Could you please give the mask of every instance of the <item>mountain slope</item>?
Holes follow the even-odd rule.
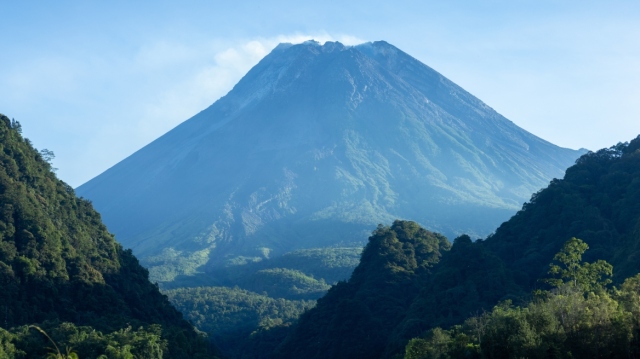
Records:
[[[552,181],[548,187],[533,195],[518,213],[498,228],[494,234],[483,241],[478,241],[470,245],[474,250],[491,254],[493,265],[477,268],[473,271],[465,271],[466,261],[449,259],[445,256],[407,314],[403,324],[398,327],[391,341],[395,349],[400,350],[407,340],[434,326],[449,326],[461,323],[467,317],[489,309],[500,300],[509,299],[519,302],[527,301],[532,290],[546,286],[538,280],[547,277],[548,265],[566,241],[573,237],[583,239],[590,248],[585,254],[584,261],[591,262],[604,259],[615,267],[614,282],[621,283],[624,279],[640,272],[640,264],[637,260],[640,246],[640,136],[630,142],[584,155],[566,173],[564,179]],[[450,254],[462,249],[460,245],[454,244]],[[461,301],[460,293],[474,294]]]
[[[364,240],[368,227],[406,217],[446,234],[465,232],[484,236],[515,211],[528,196],[559,175],[578,157],[579,152],[557,147],[521,129],[440,74],[386,42],[373,42],[349,48],[338,43],[307,42],[299,45],[281,44],[253,68],[224,98],[76,190],[91,200],[124,245],[132,248],[153,271],[174,274],[159,279],[168,280],[238,256],[258,259],[299,248],[311,248]],[[192,264],[187,268],[180,261],[186,259]]]
[[[303,314],[296,329],[274,356],[280,358],[355,358],[377,358],[383,350],[391,329],[402,320],[404,313],[418,292],[421,282],[430,274],[430,269],[451,245],[443,235],[430,232],[418,226],[415,222],[395,221],[391,227],[379,226],[373,233],[363,252],[361,261],[354,271],[349,281],[338,283],[318,302],[317,306]]]
[[[583,257],[586,262],[605,260],[614,266],[614,283],[619,284],[626,278],[640,273],[640,263],[637,259],[640,254],[640,135],[632,141],[582,156],[566,173],[564,179],[552,181],[548,187],[533,195],[520,211],[485,240],[471,241],[467,235],[456,238],[450,250],[443,252],[440,260],[432,266],[428,274],[417,278],[417,289],[413,284],[389,291],[384,289],[400,284],[403,280],[389,278],[381,268],[390,269],[397,265],[399,256],[394,257],[384,266],[371,259],[389,253],[385,247],[368,246],[369,255],[363,256],[350,281],[332,288],[326,296],[320,299],[316,308],[303,315],[299,325],[281,345],[273,357],[313,357],[319,353],[348,353],[345,357],[393,358],[402,353],[408,340],[419,336],[435,326],[449,327],[462,323],[466,318],[490,310],[501,300],[511,299],[516,303],[524,303],[531,299],[531,290],[548,287],[539,279],[548,277],[549,265],[570,237],[582,238],[590,248]],[[367,313],[367,308],[376,298],[392,292],[399,298],[406,299],[411,303],[397,306],[390,312],[394,315],[374,324],[356,321],[358,313]],[[371,287],[377,290],[371,297],[359,295],[353,282],[356,276],[368,278]],[[349,352],[341,343],[359,343]],[[309,339],[324,345],[320,352]],[[375,344],[369,344],[363,338],[375,337]],[[420,291],[416,294],[406,295],[402,290]],[[349,323],[337,328],[337,323]]]
[[[374,357],[392,358],[401,353],[409,339],[420,336],[429,329],[437,326],[448,327],[461,323],[468,317],[489,310],[500,301],[510,299],[517,303],[524,303],[531,300],[531,290],[548,287],[540,279],[548,277],[549,265],[568,239],[575,237],[583,239],[591,249],[584,254],[584,261],[591,262],[604,260],[614,265],[614,283],[619,284],[626,278],[640,273],[640,263],[637,259],[640,252],[640,135],[632,141],[582,156],[567,172],[563,180],[553,180],[548,187],[533,195],[521,210],[486,239],[473,242],[466,236],[457,237],[449,251],[443,253],[441,260],[434,265],[429,276],[423,277],[419,285],[420,293],[412,297],[411,304],[405,307],[402,320],[386,321],[385,336],[377,339],[384,344]],[[326,342],[348,342],[380,331],[372,328],[365,328],[363,333],[346,332],[333,336],[326,318],[301,321],[300,326],[280,347],[282,357],[301,354],[292,348],[304,347],[305,342],[295,337],[295,333],[304,332],[311,328]],[[318,302],[326,301],[324,312],[339,311],[341,302],[350,301],[354,308],[366,306],[365,301],[344,290],[340,295],[326,296]],[[375,284],[381,287],[389,285],[388,281],[378,278]],[[370,266],[364,256],[360,266]],[[372,276],[377,270],[371,269],[366,275]],[[302,356],[312,355],[313,351]]]
[[[200,357],[207,354],[207,346],[178,312],[148,279],[148,274],[129,250],[124,250],[106,229],[90,202],[76,197],[72,188],[55,177],[48,162],[33,148],[29,140],[21,138],[19,125],[0,114],[0,281],[1,285],[0,300],[3,316],[2,324],[6,329],[28,324],[69,322],[107,332],[123,329],[132,325],[149,327],[159,323],[164,342],[168,340],[168,351],[164,351],[165,357],[177,358]],[[32,345],[28,348],[30,357],[41,353]]]

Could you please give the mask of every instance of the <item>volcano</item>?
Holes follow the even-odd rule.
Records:
[[[307,42],[300,44],[280,44],[245,75],[231,91],[217,102],[77,189],[78,194],[91,200],[116,238],[133,251],[152,272],[169,279],[199,268],[258,260],[295,249],[362,244],[378,223],[389,224],[395,219],[412,219],[428,229],[450,236],[466,233],[476,237],[487,235],[517,211],[530,196],[566,170],[584,151],[561,148],[524,130],[428,66],[384,41],[347,46],[337,42]],[[167,273],[169,263],[183,263],[180,270]]]

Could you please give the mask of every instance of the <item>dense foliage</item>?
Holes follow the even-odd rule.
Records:
[[[553,180],[548,187],[535,194],[513,218],[503,224],[485,241],[486,246],[495,253],[511,268],[518,273],[514,278],[517,283],[527,288],[535,286],[538,280],[546,271],[546,265],[567,239],[574,236],[583,239],[591,249],[586,255],[588,260],[604,259],[612,263],[617,269],[617,281],[637,273],[640,253],[640,136],[629,143],[622,143],[610,148],[587,154],[578,159],[575,165],[567,169],[564,180]]]
[[[359,263],[362,250],[362,246],[358,247],[332,247],[297,250],[256,264],[255,266],[262,269],[275,268],[284,268],[299,271],[309,276],[325,281],[326,283],[333,284],[349,278],[353,270]]]
[[[547,288],[547,283],[539,281],[547,275],[548,264],[568,239],[575,236],[582,239],[591,249],[584,255],[587,261],[605,260],[617,268],[613,280],[617,284],[640,271],[640,201],[640,136],[633,141],[584,155],[567,171],[564,179],[551,181],[548,187],[534,194],[518,213],[498,228],[495,233],[483,241],[454,243],[452,249],[434,269],[435,274],[427,283],[403,322],[394,332],[392,343],[395,353],[408,339],[436,326],[446,327],[463,322],[467,317],[491,308],[500,301],[510,299],[518,304],[527,303],[531,290]],[[455,259],[447,257],[463,251],[468,253]],[[475,265],[484,258],[483,265]]]
[[[619,292],[597,291],[593,287],[575,289],[571,292],[557,290],[547,297],[547,302],[535,302],[528,306],[532,291],[549,289],[564,277],[578,274],[594,283],[600,279],[593,274],[606,269],[605,260],[617,269],[611,280],[616,286],[640,271],[640,137],[633,141],[584,155],[567,171],[564,180],[553,179],[547,188],[533,195],[520,211],[485,240],[472,241],[468,236],[460,236],[429,271],[430,275],[417,275],[408,285],[402,263],[407,263],[404,255],[388,256],[390,245],[374,246],[371,241],[363,254],[361,262],[348,283],[341,282],[320,299],[317,307],[302,316],[299,327],[283,343],[279,350],[290,357],[314,356],[319,353],[337,357],[392,358],[401,355],[408,341],[438,326],[450,328],[507,300],[522,307],[501,306],[501,310],[509,315],[543,305],[557,305],[562,298],[594,314],[597,308],[610,305],[616,308],[627,305],[616,293],[632,298],[630,290]],[[591,264],[581,267],[581,272],[567,272],[559,266],[551,269],[561,277],[544,282],[549,269],[548,265],[567,241],[574,236],[582,239],[590,249],[584,259]],[[452,332],[434,331],[438,341],[448,335],[453,341],[462,340],[455,327]],[[372,289],[365,295],[353,279],[367,278]],[[461,348],[474,343],[470,338]],[[625,284],[620,288],[627,288],[632,284]],[[373,239],[382,233],[374,233]],[[582,295],[584,302],[577,301]]]
[[[603,260],[586,264],[581,261],[582,254],[589,247],[583,242],[574,238],[569,241],[555,258],[559,264],[552,264],[549,274],[556,276],[547,280],[556,287],[550,291],[538,291],[536,299],[522,307],[513,306],[509,300],[494,307],[492,311],[467,319],[464,324],[455,326],[449,330],[433,329],[420,338],[413,338],[406,347],[405,359],[487,358],[640,358],[640,275],[629,278],[619,288],[607,289],[608,278],[612,273],[612,266]]]
[[[514,284],[508,269],[500,259],[478,242],[472,243],[470,238],[465,235],[455,239],[451,250],[444,255],[441,261],[436,267],[432,276],[425,282],[420,294],[416,297],[402,322],[395,330],[389,341],[388,353],[398,352],[403,348],[407,339],[420,334],[426,329],[436,326],[441,326],[445,327],[462,322],[460,318],[465,318],[483,308],[491,308],[500,300],[511,298],[516,300],[527,294]]]
[[[148,279],[148,273],[131,253],[120,246],[102,223],[99,215],[88,201],[76,197],[72,188],[56,178],[48,161],[51,157],[50,151],[38,152],[21,134],[19,123],[0,115],[0,286],[0,306],[1,324],[5,329],[43,322],[69,322],[82,327],[89,326],[100,332],[112,333],[131,326],[135,328],[142,326],[161,336],[159,340],[167,342],[165,357],[178,358],[196,357],[208,353],[207,346],[192,328]]]
[[[260,293],[265,292],[272,298],[283,298],[291,300],[306,299],[316,299],[325,294],[331,284],[348,279],[352,272],[359,262],[362,247],[339,247],[335,248],[321,248],[297,250],[272,258],[260,258],[247,261],[241,264],[220,264],[213,266],[203,273],[198,273],[188,276],[179,276],[168,281],[159,281],[161,288],[170,289],[185,287],[214,286],[238,287],[251,291]]]
[[[259,358],[263,354],[271,352],[288,331],[289,326],[299,317],[302,312],[311,308],[315,305],[315,301],[291,301],[283,299],[275,299],[237,288],[219,287],[201,287],[197,288],[185,288],[170,290],[166,292],[171,302],[195,325],[200,329],[206,332],[209,336],[223,352],[231,357]],[[278,339],[274,341],[273,336],[275,332]]]
[[[281,256],[214,268],[205,273],[179,277],[170,282],[164,282],[160,284],[174,305],[199,329],[207,333],[212,340],[225,354],[235,358],[255,358],[268,357],[290,331],[292,323],[305,310],[315,305],[315,299],[322,297],[330,287],[328,283],[334,283],[348,278],[359,261],[363,249],[356,247],[337,247],[296,250]]]
[[[376,358],[384,351],[386,340],[391,330],[403,317],[404,313],[418,292],[422,281],[428,276],[432,267],[439,259],[443,251],[449,250],[450,244],[444,236],[430,232],[409,221],[395,221],[391,227],[379,226],[373,233],[363,252],[361,261],[348,282],[340,282],[329,290],[326,296],[320,299],[316,307],[303,314],[297,327],[276,353],[274,357],[287,358],[326,358]]]
[[[0,328],[0,358],[44,357],[59,353],[68,358],[72,358],[74,353],[78,358],[118,359],[131,359],[135,358],[162,359],[168,351],[168,341],[162,338],[162,327],[156,324],[135,329],[130,326],[110,333],[104,334],[89,326],[78,327],[72,323],[57,323],[45,322],[42,327],[34,326],[23,326],[15,327],[8,331]]]
[[[260,270],[247,277],[239,281],[238,285],[249,290],[260,293],[265,292],[271,297],[276,298],[299,299],[316,299],[324,295],[330,287],[323,279],[317,280],[299,271],[281,268]]]

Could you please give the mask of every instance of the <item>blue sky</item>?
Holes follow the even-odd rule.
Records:
[[[55,151],[59,177],[75,187],[87,181],[222,97],[248,70],[281,41],[298,42],[308,39],[337,40],[350,44],[384,39],[445,75],[524,129],[563,147],[597,149],[640,135],[640,2],[636,1],[398,1],[313,1],[232,1],[60,1],[1,1],[0,42],[0,112],[21,122],[26,136],[38,147]]]

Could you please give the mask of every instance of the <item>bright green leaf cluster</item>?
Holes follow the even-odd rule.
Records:
[[[558,275],[559,279],[550,281],[557,287],[549,292],[538,293],[537,299],[522,307],[513,306],[509,300],[495,306],[492,311],[467,319],[463,325],[455,326],[449,330],[434,328],[421,337],[412,339],[405,349],[405,359],[448,358],[583,358],[591,357],[618,358],[636,357],[640,351],[640,274],[625,281],[620,289],[606,289],[611,280],[603,277],[612,275],[612,266],[604,261],[585,263],[581,259],[588,246],[579,239],[571,238],[554,258],[559,264],[552,264],[551,273]]]

